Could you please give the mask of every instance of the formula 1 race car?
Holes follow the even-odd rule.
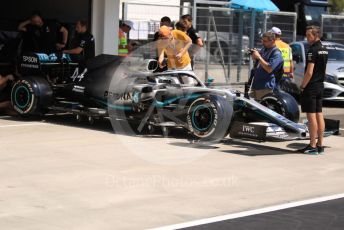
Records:
[[[306,125],[295,123],[252,99],[246,98],[243,94],[224,87],[211,88],[206,86],[192,71],[169,71],[158,73],[152,72],[157,66],[156,61],[145,61],[141,59],[130,58],[108,55],[100,55],[89,61],[82,70],[78,63],[74,63],[66,56],[48,56],[44,54],[31,54],[22,56],[19,69],[22,75],[12,88],[11,99],[14,109],[22,115],[44,114],[48,112],[66,112],[74,114],[78,120],[86,118],[90,123],[99,118],[109,118],[116,132],[138,132],[155,127],[161,127],[163,131],[171,127],[182,127],[199,140],[210,141],[220,140],[229,134],[236,138],[248,138],[262,140],[272,139],[283,140],[306,138],[309,134]],[[284,110],[291,112],[295,110],[286,107]]]

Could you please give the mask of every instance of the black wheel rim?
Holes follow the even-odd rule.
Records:
[[[212,109],[209,106],[205,105],[199,105],[197,106],[196,106],[192,113],[192,124],[195,129],[202,132],[207,131],[211,126],[213,124],[214,116]]]
[[[30,102],[31,98],[31,94],[28,88],[22,85],[15,89],[14,97],[15,105],[22,109],[26,108]]]

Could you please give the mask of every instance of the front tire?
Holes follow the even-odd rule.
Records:
[[[300,95],[301,93],[299,88],[295,82],[294,82],[289,78],[283,77],[279,83],[279,88],[283,91],[291,95],[292,96],[297,100],[295,101],[300,101]]]
[[[287,93],[281,92],[277,92],[279,93],[270,93],[263,97],[260,103],[266,107],[276,112],[290,120],[297,123],[299,121],[300,113],[298,105],[294,97]]]
[[[232,106],[227,100],[220,96],[216,95],[211,95],[209,96],[203,96],[198,98],[191,103],[188,109],[187,116],[187,120],[188,128],[191,134],[197,139],[204,141],[219,141],[225,137],[228,132],[229,126],[232,118],[233,110]]]

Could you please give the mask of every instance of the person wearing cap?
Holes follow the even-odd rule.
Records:
[[[277,27],[272,27],[270,31],[271,32],[275,34],[275,39],[276,37],[275,43],[277,48],[281,51],[283,60],[284,60],[284,72],[283,77],[288,77],[292,78],[294,77],[293,73],[294,71],[293,64],[292,51],[290,46],[286,43],[281,40],[282,31]]]
[[[119,39],[118,54],[121,56],[126,56],[133,50],[133,46],[129,40],[129,34],[130,30],[134,29],[134,24],[132,21],[128,20],[124,20],[121,24],[119,30]]]
[[[177,30],[173,30],[166,26],[161,26],[159,31],[161,38],[158,42],[158,49],[159,57],[158,62],[161,69],[164,65],[164,56],[166,53],[167,59],[167,63],[168,69],[188,70],[192,70],[191,64],[191,60],[189,55],[188,50],[192,44],[191,38],[184,32]]]

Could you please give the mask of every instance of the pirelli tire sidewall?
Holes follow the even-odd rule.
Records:
[[[207,96],[202,96],[191,102],[187,112],[187,122],[188,128],[191,134],[197,139],[204,141],[218,141],[224,138],[228,132],[229,126],[232,118],[233,110],[232,106],[226,99],[221,96],[217,95],[205,95]]]
[[[52,90],[49,84],[45,79],[41,79],[33,77],[25,77],[25,78],[18,80],[14,85],[11,92],[11,102],[14,109],[19,113],[23,115],[29,115],[40,114],[42,113],[42,109],[50,104],[52,100]]]

